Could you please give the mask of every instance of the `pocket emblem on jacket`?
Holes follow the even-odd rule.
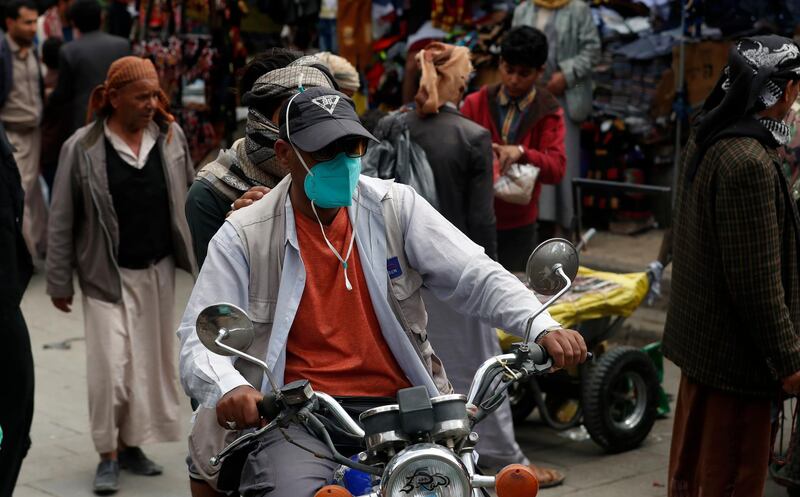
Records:
[[[387,260],[387,271],[390,279],[394,279],[402,276],[403,272],[399,261],[397,257],[393,257],[388,259]]]

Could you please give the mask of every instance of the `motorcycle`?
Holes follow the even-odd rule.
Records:
[[[269,422],[266,426],[242,435],[210,460],[210,464],[217,466],[230,455],[267,432],[280,430],[289,442],[294,443],[283,430],[291,424],[303,425],[327,446],[331,456],[315,453],[314,456],[331,460],[341,465],[332,479],[339,484],[324,487],[316,493],[316,497],[328,496],[391,497],[480,497],[489,495],[486,489],[494,489],[498,497],[536,496],[539,482],[527,466],[516,464],[505,467],[495,477],[479,474],[475,449],[478,437],[471,429],[500,407],[511,386],[532,376],[547,373],[553,364],[545,349],[529,341],[533,320],[569,290],[578,270],[578,252],[569,241],[554,238],[541,244],[531,253],[526,270],[529,286],[538,293],[552,297],[528,320],[524,341],[515,344],[509,352],[489,359],[477,370],[467,395],[444,395],[431,398],[424,386],[398,390],[397,403],[373,408],[361,413],[358,423],[331,395],[314,390],[308,380],[298,380],[279,387],[265,362],[244,353],[254,340],[253,324],[245,312],[231,304],[215,304],[203,310],[196,321],[198,337],[205,347],[218,354],[239,357],[257,365],[264,371],[271,387],[258,406],[261,416]],[[356,441],[365,449],[352,458],[342,456],[333,442],[329,428]]]

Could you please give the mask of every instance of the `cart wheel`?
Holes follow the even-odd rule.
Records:
[[[512,384],[508,390],[508,394],[514,423],[519,424],[525,422],[536,407],[536,401],[529,381],[534,381],[530,379],[525,381]]]
[[[584,380],[582,396],[584,423],[592,439],[607,451],[613,453],[623,452],[639,446],[652,429],[657,416],[659,380],[655,367],[647,354],[633,347],[617,347],[602,355],[592,367],[588,369]]]

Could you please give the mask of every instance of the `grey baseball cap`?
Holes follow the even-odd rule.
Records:
[[[357,136],[378,142],[376,138],[364,128],[355,110],[355,104],[351,99],[342,93],[328,88],[316,87],[303,91],[288,101],[281,110],[279,119],[280,127],[280,137],[285,140],[289,140],[298,148],[307,152],[314,152],[323,148],[337,140],[346,137]],[[288,127],[287,131],[287,107],[288,105]]]

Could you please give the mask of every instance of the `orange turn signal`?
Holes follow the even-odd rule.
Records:
[[[329,485],[322,488],[315,493],[314,497],[353,497],[349,491],[343,487],[334,485]]]
[[[495,490],[498,497],[536,497],[539,489],[539,483],[533,470],[526,466],[519,464],[512,464],[502,469],[496,476]]]

